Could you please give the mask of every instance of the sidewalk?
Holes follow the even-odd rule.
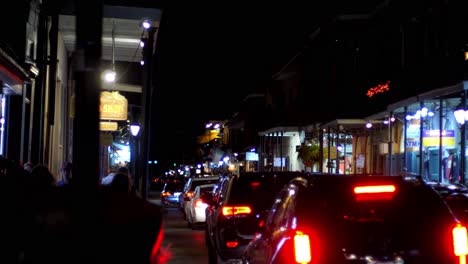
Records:
[[[149,192],[148,195],[148,202],[152,203],[153,204],[159,205],[159,206],[161,205],[160,196],[160,192],[158,191],[152,191],[154,192]]]

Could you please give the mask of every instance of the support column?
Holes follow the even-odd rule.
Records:
[[[101,86],[100,73],[102,29],[102,15],[103,3],[98,0],[75,1],[76,7],[76,53],[74,69],[75,99],[75,113],[73,129],[73,212],[73,235],[75,239],[70,247],[76,248],[74,258],[76,262],[85,263],[94,258],[100,249],[97,241],[92,239],[99,231],[97,225],[98,214],[96,202],[97,198],[99,178],[99,103]]]
[[[48,44],[48,17],[41,11],[39,15],[37,39],[37,66],[40,73],[35,80],[33,88],[31,112],[31,125],[29,133],[29,137],[31,141],[31,150],[30,157],[33,164],[43,163],[43,152],[44,144],[43,139],[44,121],[45,117],[44,113],[45,105],[45,95],[46,83]]]
[[[145,63],[143,73],[144,71],[144,82],[142,94],[142,113],[141,115],[143,122],[141,130],[141,139],[142,141],[140,146],[139,161],[138,159],[141,183],[140,193],[142,198],[146,200],[148,192],[149,168],[148,162],[150,149],[151,127],[151,103],[153,83],[153,59],[156,27],[151,27],[148,31],[147,39],[143,51],[143,55]]]
[[[466,180],[465,179],[466,171],[465,173],[466,161],[466,131],[467,125],[466,121],[462,126],[461,137],[461,148],[459,160],[460,164],[460,169],[459,167],[460,173],[460,182],[461,184],[465,184]],[[463,93],[462,103],[464,107],[464,108],[466,112],[467,107],[466,102],[467,91],[465,89]]]
[[[284,131],[281,131],[280,134],[280,157],[281,171],[285,170],[284,169],[285,164],[283,162],[283,158],[284,154],[283,151],[283,147]]]

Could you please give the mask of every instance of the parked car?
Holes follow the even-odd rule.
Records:
[[[178,206],[179,196],[181,195],[184,185],[182,182],[176,181],[171,181],[165,183],[161,191],[161,205],[164,207],[173,207],[177,208]]]
[[[200,185],[195,188],[194,194],[191,198],[187,203],[185,207],[185,211],[186,219],[188,226],[193,229],[198,226],[206,224],[206,209],[209,203],[212,199],[212,195],[214,184],[203,184],[205,185]]]
[[[218,182],[220,177],[218,176],[210,176],[208,177],[192,177],[188,179],[184,186],[182,194],[180,195],[178,200],[180,209],[183,214],[183,217],[186,221],[186,216],[185,211],[186,203],[190,200],[194,193],[195,188],[200,185],[209,184],[214,184]]]
[[[346,263],[435,264],[446,264],[465,263],[468,252],[466,228],[455,217],[442,197],[438,194],[419,177],[378,176],[324,175],[315,175],[308,177],[301,177],[293,180],[280,191],[268,213],[261,221],[261,229],[247,247],[243,255],[243,263],[257,264],[262,263],[309,263],[320,264],[327,263],[342,264]]]
[[[258,219],[272,204],[276,195],[281,188],[292,179],[305,174],[301,172],[248,172],[240,175],[234,175],[223,177],[217,187],[210,206],[207,210],[205,239],[207,244],[210,264],[225,262],[240,262],[244,249],[254,236],[258,228]]]

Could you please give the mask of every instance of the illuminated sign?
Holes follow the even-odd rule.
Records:
[[[389,87],[390,81],[388,81],[384,84],[380,84],[374,87],[369,89],[366,94],[369,98],[375,95],[376,94],[385,92],[389,90],[390,89]]]
[[[249,161],[258,161],[259,159],[258,153],[252,152],[246,152],[246,160]]]
[[[117,131],[118,127],[118,123],[116,122],[101,122],[99,123],[100,127],[100,131]]]
[[[440,144],[440,130],[424,130],[423,133],[423,146],[427,147],[432,146],[438,147]],[[442,130],[442,145],[447,147],[450,146],[455,146],[455,131],[453,130]]]
[[[128,103],[126,98],[117,92],[109,92],[105,91],[101,92],[99,112],[100,112],[100,119],[105,120],[127,120]]]

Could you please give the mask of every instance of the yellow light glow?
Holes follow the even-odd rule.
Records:
[[[454,247],[454,252],[456,256],[466,256],[468,253],[468,238],[467,231],[466,227],[459,225],[458,225],[452,230]]]
[[[297,233],[294,237],[294,241],[295,259],[297,263],[309,263],[311,260],[310,240],[308,235],[306,235],[301,232],[297,232]]]

